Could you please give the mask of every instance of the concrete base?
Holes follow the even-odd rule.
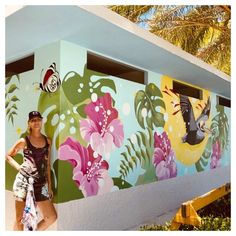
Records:
[[[150,224],[163,224],[173,218],[181,204],[181,203],[201,195],[230,181],[230,166],[202,172],[191,175],[184,176],[144,185],[139,186],[117,191],[99,196],[90,197],[59,204],[57,204],[58,220],[49,230],[139,230],[139,225]],[[6,191],[6,229],[11,231],[14,220],[14,200],[11,192]]]

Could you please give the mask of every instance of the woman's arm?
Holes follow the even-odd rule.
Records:
[[[50,196],[52,199],[53,195],[51,183],[51,141],[48,137],[47,139],[49,145],[48,152],[47,168],[47,174],[48,188]]]
[[[5,157],[7,162],[18,171],[20,170],[21,165],[14,160],[14,156],[21,150],[26,146],[26,143],[24,138],[22,138],[18,140],[7,153]]]

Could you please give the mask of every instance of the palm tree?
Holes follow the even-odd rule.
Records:
[[[224,5],[175,5],[158,5],[120,6],[113,6],[109,6],[110,9],[127,18],[133,22],[148,30],[158,36],[163,38],[171,43],[196,56],[206,62],[214,66],[225,73],[230,74],[230,70],[231,52],[230,48],[231,34],[231,7]]]

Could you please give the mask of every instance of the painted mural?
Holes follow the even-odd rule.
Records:
[[[42,72],[34,76],[35,81],[25,82],[24,74],[6,78],[6,117],[8,121],[7,125],[16,128],[14,122],[16,118],[18,106],[23,98],[25,83],[29,87],[28,91],[35,99],[36,108],[44,115],[44,130],[47,136],[51,138],[54,152],[52,163],[52,172],[55,197],[55,202],[64,202],[103,194],[139,185],[195,173],[225,166],[230,164],[230,109],[216,104],[216,95],[203,89],[203,99],[201,100],[174,93],[172,89],[172,78],[163,75],[153,74],[153,78],[146,86],[88,70],[85,63],[81,71],[70,70],[61,75],[56,62],[51,61],[48,67],[37,69]],[[7,166],[8,175],[7,179],[13,181],[14,172]],[[26,131],[22,128],[18,133],[18,137],[25,135]],[[41,83],[38,83],[37,78],[41,78]],[[40,84],[35,90],[35,83]],[[18,160],[23,157],[19,153]]]

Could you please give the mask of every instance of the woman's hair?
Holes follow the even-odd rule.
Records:
[[[32,130],[33,129],[29,127],[29,126],[28,124],[27,133],[31,134]]]

